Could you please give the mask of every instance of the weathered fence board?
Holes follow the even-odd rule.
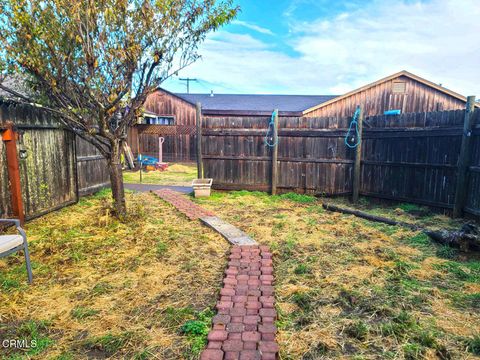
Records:
[[[11,120],[20,136],[16,146],[26,148],[28,155],[26,159],[20,161],[20,171],[22,194],[26,218],[29,219],[74,203],[78,200],[78,196],[90,193],[108,184],[108,173],[105,162],[93,146],[78,138],[50,114],[35,107],[2,100],[0,104],[0,125]],[[0,140],[0,217],[10,215],[12,210],[4,145]]]
[[[107,162],[98,150],[91,144],[77,136],[75,145],[76,147],[76,160],[77,168],[78,190],[79,196],[89,195],[103,188],[110,186],[108,166]]]
[[[467,203],[466,204],[465,211],[474,215],[480,216],[480,110],[475,110],[475,118],[473,134],[473,150],[471,156],[471,162],[468,174]]]
[[[350,192],[353,158],[353,151],[344,146],[344,139],[348,119],[324,118],[279,118],[278,170],[277,186],[280,191],[293,191],[313,193],[344,194]],[[203,141],[203,154],[206,177],[213,177],[215,188],[228,189],[242,189],[269,190],[271,185],[271,172],[272,148],[265,146],[264,138],[271,118],[207,118],[202,131]]]
[[[77,202],[77,195],[75,185],[74,134],[61,129],[30,129],[24,130],[23,143],[28,152],[28,158],[20,161],[20,171],[25,215],[27,219],[53,210],[59,207]]]
[[[397,116],[376,116],[365,119],[363,133],[360,191],[361,195],[423,204],[450,209],[454,203],[457,170],[465,110],[407,114]],[[351,194],[352,190],[354,151],[346,146],[344,140],[351,118],[280,118],[278,151],[279,173],[277,181],[278,190],[329,195]],[[271,172],[272,150],[265,145],[265,137],[270,118],[210,118],[205,119],[202,131],[203,139],[202,152],[205,176],[214,178],[214,187],[220,189],[243,189],[269,191],[271,183]],[[469,171],[467,212],[480,216],[480,111],[476,109],[472,161]]]

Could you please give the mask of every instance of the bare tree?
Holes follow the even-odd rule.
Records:
[[[143,105],[146,99],[161,83],[180,70],[198,59],[198,45],[204,40],[206,35],[232,20],[236,16],[238,8],[233,6],[231,0],[219,1],[211,0],[59,0],[3,0],[0,5],[0,72],[22,74],[32,81],[39,96],[35,99],[20,93],[1,83],[0,88],[29,103],[37,103],[58,116],[64,124],[79,136],[96,146],[108,162],[116,216],[123,217],[126,213],[126,209],[120,157],[127,130],[143,112]]]

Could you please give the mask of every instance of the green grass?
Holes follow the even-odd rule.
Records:
[[[99,312],[100,311],[84,307],[75,307],[71,312],[71,316],[76,319],[81,320],[85,319],[85,318],[93,316],[98,314]]]
[[[480,335],[478,335],[471,338],[467,339],[466,340],[467,350],[473,354],[478,355],[480,355]]]
[[[0,334],[2,335],[2,339],[8,339],[21,341],[24,348],[22,349],[8,348],[6,351],[6,356],[1,358],[3,359],[14,360],[35,357],[40,355],[49,347],[54,344],[54,340],[50,337],[50,322],[41,320],[29,320],[19,324],[15,327],[5,327],[0,324]]]
[[[145,184],[168,185],[191,186],[192,181],[197,178],[197,169],[195,164],[186,163],[184,164],[172,164],[164,171],[142,171],[142,179],[141,183]],[[140,171],[133,172],[129,171],[125,171],[123,175],[124,181],[126,183],[140,183]]]
[[[108,356],[112,356],[123,348],[129,342],[134,338],[134,334],[130,332],[123,332],[118,334],[108,333],[102,336],[94,337],[90,338],[83,342],[83,346],[86,350],[95,351],[101,352]]]

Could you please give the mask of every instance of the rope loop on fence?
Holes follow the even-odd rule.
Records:
[[[345,145],[350,148],[353,149],[357,147],[360,143],[361,141],[359,132],[357,119],[360,114],[360,106],[358,106],[355,112],[346,135],[345,138]]]
[[[275,124],[275,118],[277,114],[276,110],[272,112],[271,119],[268,126],[267,132],[264,139],[265,145],[265,146],[272,147],[272,148],[278,145],[278,136],[274,143],[270,142],[272,141]],[[269,134],[272,133],[272,135]]]

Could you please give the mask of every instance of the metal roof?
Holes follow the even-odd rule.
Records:
[[[175,93],[176,96],[192,104],[201,103],[202,107],[202,112],[208,114],[227,114],[246,113],[268,115],[274,110],[278,109],[280,113],[301,113],[302,111],[330,100],[336,97],[331,95],[263,95],[241,94],[207,94],[195,94]]]

